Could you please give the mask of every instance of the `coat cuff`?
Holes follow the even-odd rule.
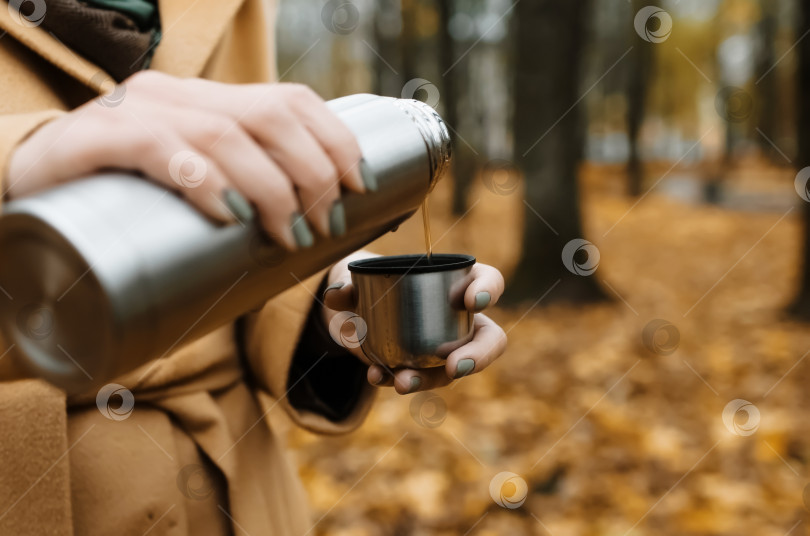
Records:
[[[265,303],[263,309],[244,318],[244,347],[249,367],[259,387],[267,391],[282,406],[293,421],[300,426],[316,433],[335,434],[352,431],[362,423],[369,411],[376,390],[365,381],[366,367],[355,357],[323,337],[329,333],[319,323],[319,315],[313,296],[317,296],[326,272],[322,272]]]
[[[6,183],[9,165],[13,153],[17,146],[43,124],[60,116],[66,112],[55,109],[51,109],[36,112],[19,114],[0,114],[0,183],[4,192],[8,187]]]

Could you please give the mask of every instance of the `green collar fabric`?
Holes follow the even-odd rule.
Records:
[[[89,5],[100,8],[116,11],[127,16],[135,22],[141,31],[158,29],[159,25],[158,9],[155,2],[148,0],[85,0]]]

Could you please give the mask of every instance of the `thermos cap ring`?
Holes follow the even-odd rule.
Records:
[[[413,99],[395,99],[394,104],[408,115],[415,123],[426,144],[430,161],[431,175],[429,192],[433,189],[448,168],[451,157],[451,142],[448,129],[444,121],[434,108],[423,102]]]

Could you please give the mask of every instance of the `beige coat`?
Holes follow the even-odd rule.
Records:
[[[373,389],[363,386],[357,405],[346,420],[335,423],[318,414],[294,408],[285,397],[292,355],[320,279],[314,278],[275,299],[249,318],[247,333],[248,366],[242,367],[237,358],[233,326],[224,326],[163,359],[139,382],[145,367],[115,381],[132,390],[137,406],[125,420],[107,419],[96,406],[95,392],[67,400],[62,392],[37,379],[28,379],[12,360],[0,356],[0,535],[187,535],[303,535],[313,527],[295,469],[286,461],[280,441],[268,421],[273,412],[283,410],[298,424],[319,433],[347,432],[360,424],[369,408]],[[160,0],[163,37],[151,68],[184,77],[202,77],[235,83],[268,81],[274,71],[268,29],[269,11],[265,0]],[[99,68],[75,54],[39,27],[28,28],[15,24],[4,5],[0,10],[0,177],[4,178],[12,149],[40,124],[96,96],[104,79]],[[0,354],[9,346],[0,340]]]

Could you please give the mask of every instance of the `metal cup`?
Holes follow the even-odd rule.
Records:
[[[473,335],[473,314],[465,309],[463,301],[464,291],[472,280],[471,269],[476,259],[468,255],[452,254],[433,254],[430,261],[423,255],[411,255],[379,257],[355,261],[349,264],[352,280],[358,294],[358,315],[364,320],[366,332],[359,338],[363,352],[371,360],[391,368],[424,368],[444,365],[447,356],[454,350],[470,341]]]

